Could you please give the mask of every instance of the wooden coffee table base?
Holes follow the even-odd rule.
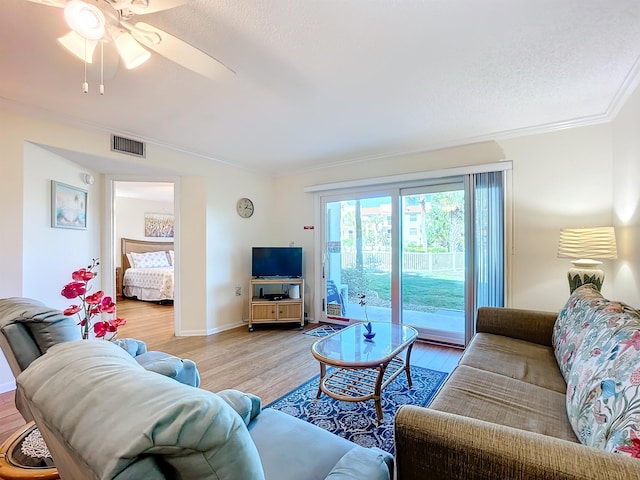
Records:
[[[355,402],[374,400],[378,424],[382,423],[383,417],[381,402],[381,395],[383,390],[399,375],[404,371],[406,374],[409,387],[413,387],[410,372],[410,355],[413,346],[412,342],[407,348],[405,360],[398,356],[394,357],[388,362],[373,368],[343,367],[337,367],[327,375],[327,365],[320,361],[320,375],[319,386],[316,398],[320,398],[322,392],[337,400]]]

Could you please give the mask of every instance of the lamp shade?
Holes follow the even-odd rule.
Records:
[[[560,232],[560,238],[558,248],[558,258],[564,258],[592,260],[603,259],[613,259],[617,258],[617,249],[616,245],[615,232],[613,227],[593,227],[591,228],[563,228]],[[598,262],[586,262],[589,263],[600,263]]]
[[[133,69],[145,62],[150,58],[151,54],[138,43],[131,34],[124,32],[120,32],[113,36],[116,48],[127,69]]]
[[[74,55],[87,63],[92,63],[93,55],[98,42],[95,40],[88,40],[82,37],[74,31],[72,30],[65,36],[58,38],[58,42]]]

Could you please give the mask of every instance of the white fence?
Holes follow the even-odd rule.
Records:
[[[410,271],[430,273],[434,272],[451,271],[460,271],[464,270],[465,262],[465,252],[441,253],[415,253],[409,252],[402,255],[402,267],[405,272]],[[363,252],[363,260],[365,268],[371,270],[387,271],[391,270],[391,252]],[[342,258],[341,268],[355,268],[355,251],[341,252]]]

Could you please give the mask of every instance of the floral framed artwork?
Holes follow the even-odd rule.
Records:
[[[174,218],[173,214],[157,213],[144,213],[144,237],[157,237],[174,238]]]
[[[83,229],[87,229],[87,191],[52,180],[51,185],[52,198],[51,207],[51,226],[54,228]]]

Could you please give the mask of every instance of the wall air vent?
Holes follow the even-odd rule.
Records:
[[[114,135],[111,135],[111,149],[112,151],[124,153],[140,157],[145,157],[145,144],[141,142],[134,140]]]

